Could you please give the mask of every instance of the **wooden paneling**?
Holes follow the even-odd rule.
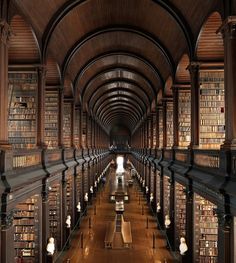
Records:
[[[39,0],[15,0],[15,1],[19,7],[29,19],[31,22],[33,26],[39,33],[43,34],[44,31],[51,18],[56,11],[61,5],[67,1],[68,0],[49,0],[51,1],[46,0],[42,0],[38,1]]]
[[[46,85],[60,85],[60,78],[61,80],[60,74],[60,70],[56,62],[52,57],[48,57],[46,65]]]
[[[73,97],[73,85],[71,81],[68,77],[66,77],[64,83],[64,96],[67,97]]]
[[[223,40],[221,35],[220,33],[216,34],[217,29],[218,30],[222,23],[221,18],[219,14],[215,12],[208,18],[206,22],[203,26],[199,35],[197,49],[197,55],[198,59],[203,60],[205,59],[210,60],[223,60],[224,56]]]
[[[181,12],[187,22],[190,26],[192,32],[193,32],[195,40],[197,38],[201,27],[205,19],[207,19],[208,14],[218,9],[219,2],[222,2],[223,5],[223,1],[219,1],[209,0],[208,1],[204,0],[191,1],[181,0],[170,0],[170,1],[174,6],[176,8]]]
[[[10,25],[11,27],[12,32],[10,37],[9,56],[9,63],[21,63],[25,62],[38,63],[40,58],[39,53],[39,51],[36,40],[30,27],[23,19],[23,18],[17,15],[13,17],[13,18]]]
[[[166,80],[164,91],[164,94],[167,96],[172,96],[172,88],[171,90],[173,82],[171,76]]]
[[[189,69],[188,71],[187,67],[189,64],[189,58],[187,54],[184,54],[181,59],[177,67],[175,79],[175,83],[188,83],[190,82],[190,78]]]

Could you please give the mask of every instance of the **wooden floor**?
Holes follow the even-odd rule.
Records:
[[[104,188],[100,190],[96,197],[93,201],[93,205],[89,206],[87,215],[83,219],[79,230],[74,233],[70,244],[70,248],[59,257],[55,258],[55,263],[64,262],[77,263],[81,262],[92,263],[145,263],[176,262],[166,248],[166,242],[157,229],[155,220],[150,213],[145,200],[136,182],[130,188],[130,202],[125,205],[124,219],[131,222],[131,226],[133,243],[131,249],[104,249],[104,239],[106,231],[106,223],[115,219],[115,204],[109,202],[109,182],[114,176],[113,172],[107,179],[107,182]],[[83,248],[81,248],[81,232],[83,236]],[[153,233],[155,236],[155,248],[153,248]],[[142,206],[143,206],[144,213],[142,216]],[[148,219],[148,229],[147,226],[147,217]]]

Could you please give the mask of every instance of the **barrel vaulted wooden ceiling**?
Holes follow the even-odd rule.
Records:
[[[167,96],[171,95],[171,83],[190,83],[189,73],[186,69],[190,61],[223,61],[223,43],[221,35],[215,33],[222,22],[224,10],[223,1],[211,0],[70,0],[13,0],[12,4],[15,11],[10,14],[12,31],[11,44],[9,51],[9,63],[30,62],[47,64],[47,85],[63,85],[66,97],[73,96],[77,104],[81,104],[83,109],[93,116],[109,132],[115,125],[124,124],[132,132],[155,106],[160,95]],[[21,32],[24,27],[24,23],[29,25],[34,33],[38,47],[31,44],[28,30]],[[28,53],[28,61],[23,59],[24,52]],[[20,31],[23,35],[20,40]],[[20,48],[19,42],[23,41]]]

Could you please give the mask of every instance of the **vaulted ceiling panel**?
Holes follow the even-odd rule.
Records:
[[[20,9],[24,12],[26,16],[31,18],[32,24],[35,30],[41,34],[42,35],[47,25],[54,14],[67,0],[15,0]]]
[[[11,33],[9,41],[9,55],[8,53],[10,63],[24,63],[28,62],[35,63],[39,63],[40,59],[40,54],[38,44],[31,28],[21,16],[17,15],[12,18],[10,26],[11,26]]]
[[[69,65],[68,70],[71,74],[72,79],[76,79],[75,78],[77,74],[87,63],[91,59],[97,56],[97,54],[102,54],[112,52],[123,51],[131,54],[132,55],[136,55],[147,60],[147,62],[157,69],[160,68],[160,73],[163,78],[166,78],[171,72],[170,66],[167,61],[164,55],[160,51],[158,47],[154,45],[151,41],[142,36],[140,36],[134,33],[126,32],[109,32],[98,36],[86,42],[78,51],[74,56],[73,59]]]
[[[131,131],[135,129],[155,104],[155,101],[161,102],[162,96],[171,96],[172,78],[174,83],[186,83],[190,81],[187,65],[197,56],[200,60],[223,60],[222,38],[214,33],[221,23],[220,13],[222,14],[222,1],[208,0],[187,1],[183,0],[52,0],[13,0],[30,23],[40,40],[41,53],[27,49],[27,41],[24,42],[23,37],[15,42],[15,50],[19,43],[29,56],[39,61],[40,56],[31,54],[43,54],[42,63],[48,63],[47,84],[52,85],[60,82],[64,83],[64,97],[73,97],[76,103],[80,103],[83,109],[88,111],[108,132],[115,125],[123,123]],[[19,51],[12,51],[11,49],[9,55],[10,61],[14,58],[19,58],[19,62],[25,62]],[[52,54],[56,61],[47,60],[48,54]],[[59,65],[61,75],[57,75],[57,65]],[[218,15],[208,16],[216,11],[220,11]],[[20,27],[22,23],[15,23],[15,28]]]

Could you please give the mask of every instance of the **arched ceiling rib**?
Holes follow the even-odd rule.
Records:
[[[75,97],[76,102],[82,103],[82,108],[87,110],[108,131],[115,125],[124,123],[132,132],[155,103],[157,96],[163,90],[169,76],[179,83],[185,83],[189,81],[189,75],[185,68],[189,60],[195,59],[196,42],[201,28],[208,15],[220,9],[219,1],[213,1],[200,0],[196,1],[176,0],[121,0],[117,1],[105,0],[54,0],[50,1],[26,0],[14,0],[24,15],[31,23],[39,38],[41,37],[43,60],[45,64],[48,53],[52,54],[60,68],[64,85],[65,96]],[[53,71],[51,66],[48,76],[48,83],[58,82]],[[212,33],[221,21],[216,17],[214,29],[208,22],[208,32]],[[208,58],[212,55],[197,52],[198,58]],[[166,85],[165,94],[171,95],[170,85]],[[206,34],[205,40],[209,42],[212,38]],[[218,58],[222,49],[218,49]]]
[[[119,125],[123,126],[124,124],[123,120],[128,120],[128,123],[126,125],[127,129],[128,127],[131,132],[134,128],[136,124],[136,121],[132,119],[130,115],[126,113],[119,112],[119,113],[111,115],[110,118],[109,116],[105,122],[105,126],[110,128],[111,126],[111,130],[115,125]]]
[[[129,67],[136,70],[140,71],[149,78],[152,83],[155,87],[161,86],[164,82],[157,68],[153,65],[152,65],[142,57],[135,55],[131,53],[125,53],[119,52],[115,53],[109,52],[109,53],[101,55],[91,59],[81,70],[77,75],[75,79],[75,86],[83,87],[85,84],[87,79],[91,78],[95,74],[96,74],[100,71],[106,70],[107,68],[116,67]]]
[[[129,93],[139,97],[142,101],[143,99],[148,109],[148,105],[150,105],[150,99],[144,90],[143,90],[136,85],[130,84],[132,83],[121,82],[117,81],[119,82],[114,82],[108,83],[99,87],[89,98],[84,98],[84,103],[88,102],[87,103],[87,104],[90,109],[97,99],[98,98],[102,97],[106,94],[108,94],[114,92],[118,95],[121,94],[122,94],[125,92],[129,92]]]
[[[136,109],[136,112],[133,107],[128,103],[123,103],[119,102],[119,104],[112,104],[108,107],[110,108],[103,108],[103,110],[98,116],[100,120],[101,118],[101,122],[104,122],[104,119],[111,113],[115,111],[117,112],[121,112],[123,109],[127,109],[129,111],[133,113],[131,115],[135,116],[136,120],[136,122],[140,119],[139,115]],[[123,122],[126,123],[126,121]]]
[[[137,72],[122,68],[112,68],[112,69],[101,72],[94,76],[93,77],[93,78],[89,80],[85,87],[82,89],[81,94],[82,98],[86,104],[87,98],[88,97],[93,93],[100,87],[108,83],[116,83],[118,88],[119,87],[122,89],[123,86],[119,83],[123,83],[132,84],[136,86],[140,89],[143,89],[147,93],[150,98],[150,102],[153,96],[155,96],[156,92],[154,88],[146,77]]]
[[[132,101],[130,96],[123,96],[115,97],[115,94],[112,94],[104,100],[97,102],[97,104],[95,104],[92,110],[97,113],[95,114],[99,117],[101,112],[101,115],[104,109],[108,109],[115,104],[119,105],[123,104],[130,105],[131,108],[132,106],[133,111],[137,113],[140,119],[144,113],[144,109],[142,106],[138,105],[137,104],[138,100],[140,103],[140,99],[139,99],[136,97],[132,98]],[[94,109],[97,108],[97,110]]]
[[[110,37],[114,34],[111,33],[115,33],[119,32],[119,34],[129,33],[133,35],[138,38],[144,38],[155,46],[164,58],[168,65],[172,73],[174,72],[175,68],[175,64],[169,52],[166,48],[157,37],[153,36],[148,33],[141,30],[137,28],[133,28],[129,27],[125,26],[127,27],[111,27],[100,29],[97,31],[92,33],[75,43],[72,47],[67,53],[65,57],[64,61],[62,65],[64,75],[67,70],[68,66],[73,58],[77,52],[79,52],[81,47],[86,44],[91,40],[95,39],[96,41],[98,40],[100,35],[108,35],[110,39]],[[120,41],[118,37],[116,37],[116,41]]]

